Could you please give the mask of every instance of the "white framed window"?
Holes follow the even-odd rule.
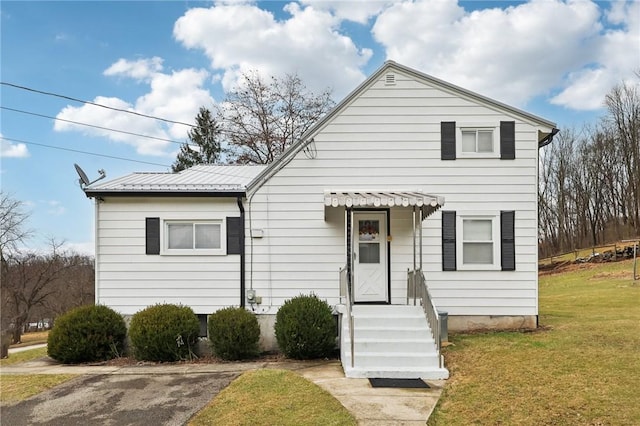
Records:
[[[456,231],[457,251],[457,268],[460,270],[497,270],[501,269],[500,249],[500,218],[499,214],[474,214],[470,215],[457,215]]]
[[[500,156],[499,142],[497,139],[499,132],[497,127],[493,126],[462,126],[457,129],[456,148],[458,157],[463,158],[493,158]]]
[[[196,221],[180,220],[168,220],[164,222],[163,243],[163,254],[182,255],[220,255],[225,254],[225,247],[226,237],[222,220],[200,220]]]

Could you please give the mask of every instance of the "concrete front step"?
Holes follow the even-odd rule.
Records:
[[[395,322],[393,326],[377,327],[372,327],[354,326],[354,331],[356,339],[370,339],[393,340],[397,339],[401,340],[433,338],[429,328],[425,329],[425,325],[418,327],[395,326]],[[348,328],[344,328],[343,330],[348,336]]]
[[[386,339],[368,338],[364,339],[360,338],[356,338],[354,341],[354,349],[359,352],[387,352],[391,351],[396,352],[415,352],[425,354],[434,351],[434,339]],[[348,345],[351,343],[348,337],[344,342]]]
[[[355,366],[365,368],[388,368],[396,367],[417,368],[435,368],[439,367],[439,357],[437,353],[433,352],[425,354],[416,353],[390,352],[361,352],[355,351],[354,360],[355,358]],[[350,366],[350,354],[345,354],[346,361]]]
[[[353,368],[349,367],[344,367],[346,377],[353,378],[389,378],[412,379],[419,378],[429,380],[441,380],[449,378],[449,371],[445,368],[431,368],[421,369],[397,367],[390,369],[380,368],[382,369],[362,368],[357,367]]]
[[[351,367],[350,335],[348,321],[342,321],[342,361],[347,377],[413,378],[439,379],[448,377],[448,371],[440,366],[441,359],[427,321],[420,306],[390,305],[357,305],[353,307],[354,325],[354,366]]]

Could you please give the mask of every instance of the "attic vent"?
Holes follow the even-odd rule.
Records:
[[[385,85],[396,85],[395,74],[390,73],[385,75]]]

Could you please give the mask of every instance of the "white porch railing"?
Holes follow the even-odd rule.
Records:
[[[353,305],[351,292],[349,288],[348,281],[348,269],[346,265],[339,270],[340,278],[340,295],[345,298],[346,313],[349,323],[350,351],[351,367],[354,368],[354,321],[352,311],[352,305]]]
[[[441,328],[441,323],[440,318],[427,287],[425,278],[422,270],[418,269],[412,271],[408,271],[407,280],[407,304],[411,304],[411,298],[415,306],[419,300],[428,322],[436,345],[438,354],[440,354],[441,348],[441,340],[440,336]],[[442,357],[440,357],[440,366],[442,369]]]

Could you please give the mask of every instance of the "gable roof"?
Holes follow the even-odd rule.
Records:
[[[266,167],[261,165],[198,165],[177,173],[167,172],[137,172],[105,182],[95,183],[83,189],[88,197],[94,196],[115,195],[123,196],[134,195],[177,196],[186,195],[192,196],[196,195],[209,196],[240,196],[244,195],[247,185]]]
[[[314,136],[319,132],[357,97],[386,73],[393,71],[404,73],[437,88],[477,102],[510,115],[517,116],[523,120],[539,126],[555,130],[556,124],[548,120],[527,112],[439,79],[406,66],[399,64],[394,61],[388,60],[378,69],[315,124],[297,141],[288,147],[280,157],[266,167],[247,187],[247,194],[253,194],[278,171],[285,166],[302,150],[312,141]]]

